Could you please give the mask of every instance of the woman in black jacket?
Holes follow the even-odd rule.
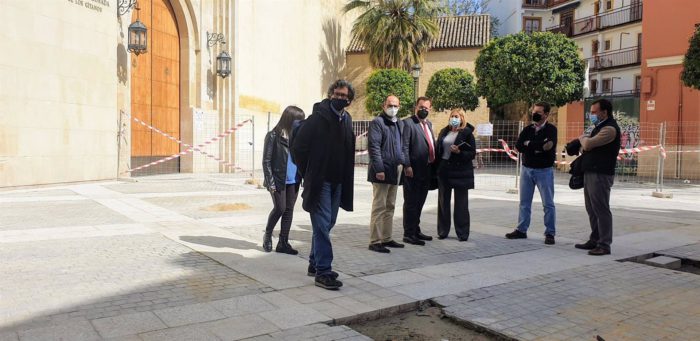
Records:
[[[470,233],[470,218],[468,206],[468,190],[474,188],[474,169],[472,161],[476,156],[475,141],[473,134],[474,127],[466,122],[464,113],[460,109],[456,109],[451,112],[448,126],[442,129],[438,137],[436,159],[439,160],[437,173],[438,177],[438,239],[444,239],[448,236],[451,226],[451,202],[452,192],[454,188],[455,196],[454,214],[455,230],[459,241],[467,241]]]
[[[264,185],[271,194],[274,206],[269,215],[263,241],[263,250],[269,253],[272,249],[272,233],[275,226],[282,217],[278,243],[274,251],[294,255],[298,253],[288,242],[289,233],[293,217],[293,213],[301,178],[297,171],[297,167],[293,162],[289,153],[289,139],[294,121],[304,119],[305,115],[301,109],[295,106],[288,106],[284,111],[278,123],[272,131],[268,132],[265,138],[263,153],[263,159]]]

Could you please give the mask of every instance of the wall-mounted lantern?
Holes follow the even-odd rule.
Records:
[[[125,14],[133,8],[137,11],[137,20],[128,26],[128,46],[127,51],[131,52],[138,56],[140,54],[147,52],[147,28],[139,19],[140,7],[139,9],[137,0],[119,0],[117,9],[119,17]]]
[[[217,74],[223,78],[225,78],[231,74],[231,57],[225,50],[220,52],[216,58],[216,70]],[[211,47],[217,44],[226,44],[225,37],[222,33],[211,33],[207,32],[207,38],[208,46]]]
[[[138,56],[139,54],[147,52],[147,29],[145,25],[138,19],[128,27],[128,51],[133,53]]]
[[[223,51],[216,57],[217,63],[217,74],[223,78],[225,78],[231,74],[231,58],[229,54],[225,51]]]

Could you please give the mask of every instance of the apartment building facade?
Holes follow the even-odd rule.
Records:
[[[600,96],[612,97],[618,102],[623,103],[627,114],[639,119],[639,92],[641,85],[641,61],[643,2],[639,0],[493,0],[491,14],[499,19],[501,23],[498,34],[503,35],[524,32],[546,31],[563,34],[573,39],[578,46],[581,56],[587,63],[587,75],[584,87],[586,100],[580,103],[575,103],[567,106],[568,120],[584,120],[585,104]]]

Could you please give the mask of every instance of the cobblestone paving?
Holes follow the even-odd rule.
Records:
[[[444,306],[447,315],[458,320],[494,331],[504,336],[522,340],[546,339],[551,340],[594,340],[597,334],[607,340],[700,340],[700,276],[627,262],[607,262],[600,264],[539,276],[495,286],[472,290],[456,295],[445,296],[434,300]]]
[[[134,221],[109,209],[96,202],[89,200],[81,200],[79,201],[53,201],[48,203],[36,202],[18,202],[4,203],[0,204],[0,230],[13,230],[28,229],[63,226],[76,226],[129,223]]]
[[[512,231],[517,223],[518,202],[507,203],[495,200],[480,199],[470,202],[472,225],[485,224],[503,227],[504,233]],[[557,204],[557,235],[583,241],[589,239],[590,231],[588,224],[588,217],[584,207],[561,204]],[[614,210],[614,236],[620,236],[638,232],[657,231],[659,226],[657,221],[646,216],[651,213],[619,208]],[[542,208],[540,203],[533,203],[532,217],[529,234],[543,234],[544,226]],[[664,229],[688,226],[688,222],[680,221],[671,221],[664,223]],[[664,215],[679,216],[688,219],[697,219],[697,214],[693,215],[685,212],[672,213],[668,212]]]
[[[105,188],[122,193],[128,194],[139,193],[170,193],[200,191],[233,191],[238,190],[249,189],[252,187],[241,184],[237,185],[223,181],[209,180],[205,181],[199,180],[195,180],[183,181],[183,179],[164,180],[162,179],[140,179],[138,182],[117,184],[104,186]]]
[[[267,216],[271,208],[271,203],[267,202],[261,203],[250,200],[250,196],[237,195],[218,196],[189,196],[185,198],[179,197],[151,198],[145,200],[145,201],[195,219],[199,219],[217,217],[227,217],[236,214],[252,215],[254,214],[260,219],[252,220],[248,223],[259,225],[264,224]],[[224,210],[220,211],[206,209],[219,204],[245,204],[249,207],[235,211]],[[231,223],[239,223],[242,219],[231,218]]]
[[[28,198],[40,196],[42,197],[65,196],[77,196],[78,194],[70,190],[66,189],[54,189],[52,190],[30,190],[12,193],[4,193],[0,192],[0,196],[3,198]]]
[[[311,325],[295,328],[283,331],[251,338],[244,340],[251,341],[284,340],[293,341],[305,341],[309,340],[320,341],[333,341],[337,340],[356,341],[373,340],[357,332],[346,326],[336,326],[332,327],[322,324],[314,324]]]
[[[692,244],[671,249],[657,252],[658,254],[673,257],[691,261],[693,262],[700,263],[700,243]]]
[[[47,242],[15,243],[3,245],[0,272],[11,276],[0,276],[0,285],[4,299],[0,300],[0,321],[17,321],[23,318],[42,315],[41,321],[83,317],[92,319],[177,306],[269,291],[265,286],[181,245],[154,234],[144,235],[78,239]],[[0,327],[8,326],[3,322]]]
[[[504,243],[503,238],[477,233],[472,233],[468,242],[458,242],[454,237],[443,240],[434,239],[423,246],[406,245],[404,249],[392,249],[391,254],[380,254],[368,250],[368,234],[366,225],[344,224],[337,224],[332,231],[332,238],[334,253],[334,268],[348,275],[357,276],[376,274],[425,266],[457,262],[539,249],[545,246],[539,241],[529,240],[518,243]],[[300,252],[300,256],[306,259],[310,251],[311,227],[303,224],[300,229],[291,232]],[[238,226],[230,229],[236,233],[254,239],[259,239],[262,234],[260,227],[244,227]],[[400,242],[402,233],[398,233],[394,238]],[[394,226],[400,226],[400,220],[396,220]]]

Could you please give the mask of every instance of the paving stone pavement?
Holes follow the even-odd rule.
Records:
[[[695,263],[700,264],[700,243],[696,243],[687,245],[671,249],[659,251],[657,254],[668,256],[690,261]]]
[[[593,340],[598,335],[607,340],[696,340],[700,338],[700,276],[633,263],[612,261],[569,270],[542,275],[498,285],[468,291],[435,299],[436,303],[444,307],[445,313],[452,318],[487,329],[507,337],[522,340],[546,339],[551,340]]]
[[[425,247],[408,246],[384,256],[367,250],[371,187],[365,180],[366,169],[357,168],[355,212],[341,212],[332,236],[336,258],[334,265],[345,285],[338,291],[326,291],[313,286],[313,279],[305,274],[310,234],[309,216],[297,204],[291,242],[302,251],[297,257],[263,252],[259,242],[271,204],[268,192],[245,184],[242,176],[181,174],[139,178],[135,181],[74,184],[0,191],[0,294],[0,340],[235,340],[249,338],[257,340],[364,340],[369,339],[341,325],[359,320],[380,318],[416,308],[422,300],[441,296],[439,302],[457,302],[447,309],[470,304],[468,312],[520,310],[525,321],[511,327],[530,326],[528,305],[540,306],[540,313],[549,314],[555,307],[566,306],[568,315],[542,315],[572,328],[599,324],[601,332],[624,339],[636,335],[655,322],[671,320],[669,329],[677,328],[679,316],[697,317],[697,300],[677,298],[697,293],[697,275],[678,274],[637,264],[612,262],[643,254],[666,252],[694,257],[700,237],[697,202],[700,190],[674,193],[674,200],[652,199],[646,191],[614,188],[613,197],[616,232],[612,256],[597,258],[573,249],[571,244],[587,236],[588,230],[581,193],[557,187],[558,243],[553,247],[543,245],[538,203],[534,204],[532,231],[528,240],[507,241],[501,236],[511,229],[517,216],[517,200],[498,186],[471,191],[472,232],[470,241],[462,244],[454,238],[429,242]],[[487,296],[473,302],[464,293],[508,287],[511,293],[529,286],[542,286],[562,304],[552,307],[532,288],[510,303]],[[599,320],[579,318],[597,310],[580,308],[574,302],[597,300],[595,286],[611,289],[601,304],[609,309],[601,316],[624,327],[615,329]],[[430,192],[422,221],[424,231],[434,235],[436,192]],[[216,204],[245,203],[248,209],[211,211],[204,209]],[[398,196],[394,238],[401,240],[401,198]],[[523,338],[558,338],[528,329]],[[481,315],[468,315],[474,325],[484,321]],[[619,288],[621,282],[630,283],[629,288]],[[678,312],[666,314],[672,306]]]

